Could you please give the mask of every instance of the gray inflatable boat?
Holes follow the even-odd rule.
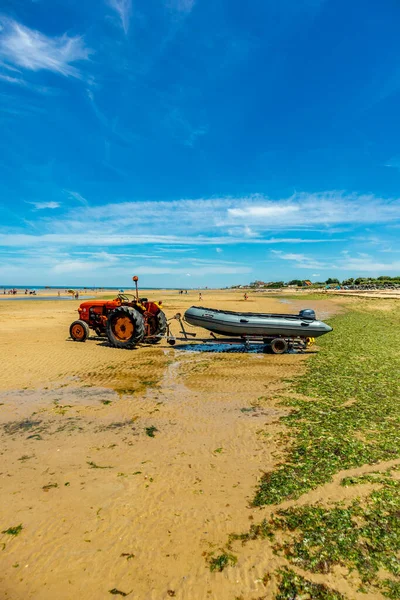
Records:
[[[332,331],[331,327],[323,322],[317,320],[313,309],[303,309],[297,314],[273,314],[235,312],[192,306],[185,313],[185,321],[194,326],[198,326],[220,335],[240,337],[252,336],[264,338],[287,337],[305,338],[310,337],[315,338]]]

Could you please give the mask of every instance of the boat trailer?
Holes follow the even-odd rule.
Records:
[[[204,338],[197,337],[197,333],[186,331],[181,313],[177,313],[167,321],[167,329],[165,335],[155,336],[156,340],[165,339],[169,345],[174,346],[177,341],[195,341],[205,345],[219,343],[217,344],[236,345],[243,345],[246,351],[250,349],[250,344],[257,344],[264,347],[266,352],[271,352],[275,354],[283,354],[293,350],[301,353],[314,344],[316,338],[310,337],[261,336],[244,335],[239,337],[218,337],[212,332],[210,332],[210,337]],[[181,328],[178,336],[173,335],[171,329],[171,322],[177,320]]]

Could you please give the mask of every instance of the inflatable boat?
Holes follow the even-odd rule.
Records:
[[[191,325],[204,328],[214,333],[226,336],[245,337],[251,336],[265,338],[265,339],[278,337],[291,338],[315,338],[332,331],[331,327],[325,323],[316,319],[315,311],[311,309],[303,309],[297,314],[253,313],[235,312],[192,306],[184,314],[185,321]]]

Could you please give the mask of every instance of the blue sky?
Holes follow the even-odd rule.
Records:
[[[400,5],[397,0],[301,0],[84,0],[2,0],[0,18],[0,285],[129,285],[133,274],[139,274],[143,286],[221,286],[261,280],[389,275],[400,274],[400,38],[398,32]]]

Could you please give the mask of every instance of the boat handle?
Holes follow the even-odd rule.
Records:
[[[240,319],[240,322],[243,323],[248,323],[249,321],[245,319]]]

